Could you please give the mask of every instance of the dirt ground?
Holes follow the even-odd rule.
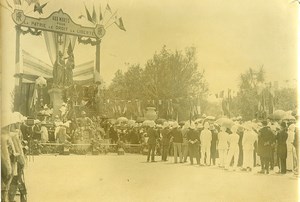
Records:
[[[252,202],[257,201],[270,202],[276,201],[280,202],[285,201],[298,201],[298,179],[293,174],[279,175],[272,173],[268,175],[256,174],[258,167],[253,172],[247,173],[240,171],[226,171],[217,167],[201,167],[187,163],[183,164],[174,164],[170,157],[168,162],[161,162],[159,157],[155,157],[158,162],[146,163],[146,156],[134,154],[127,154],[123,156],[118,156],[114,154],[107,155],[92,156],[87,155],[81,156],[76,155],[64,156],[45,155],[41,156],[36,156],[29,159],[25,171],[25,176],[28,192],[28,202],[96,202],[100,201],[143,202],[152,202],[161,201],[166,202],[189,201],[235,201]]]

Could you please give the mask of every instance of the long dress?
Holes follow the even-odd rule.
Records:
[[[286,142],[287,144],[287,157],[286,161],[287,169],[288,170],[292,171],[293,169],[293,154],[294,146],[293,144],[295,136],[295,132],[289,130],[288,133],[288,137]]]

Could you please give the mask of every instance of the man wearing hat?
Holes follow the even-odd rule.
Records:
[[[254,158],[253,154],[254,150],[254,144],[257,140],[257,134],[253,131],[251,126],[250,123],[249,123],[244,126],[245,130],[243,136],[242,142],[243,156],[243,170],[247,170],[251,171],[253,168],[254,162]]]
[[[278,164],[280,169],[280,173],[282,174],[286,174],[286,167],[287,149],[287,145],[286,141],[288,137],[287,128],[287,127],[285,122],[282,122],[281,125],[281,129],[277,135],[276,137],[277,143],[277,155],[279,160]]]
[[[193,164],[193,159],[195,156],[198,165],[200,165],[200,161],[199,146],[200,141],[199,137],[199,133],[195,130],[195,124],[193,123],[191,123],[189,127],[189,129],[187,133],[188,146],[189,150],[190,162],[192,166]]]
[[[181,130],[178,128],[179,126],[177,122],[174,122],[172,128],[171,133],[170,131],[170,136],[172,137],[174,152],[174,163],[177,163],[177,157],[179,154],[179,160],[181,164],[182,162],[182,148],[183,138]]]
[[[231,130],[232,134],[230,134],[228,139],[229,145],[229,147],[225,169],[228,169],[232,160],[232,157],[234,160],[233,169],[234,171],[237,167],[239,154],[239,141],[240,137],[237,133],[238,128],[237,125],[233,125],[231,128]]]
[[[147,143],[148,145],[148,149],[147,162],[149,162],[150,158],[150,153],[151,155],[151,162],[155,162],[155,155],[156,141],[158,137],[157,132],[154,128],[155,127],[155,123],[153,122],[152,121],[149,125],[149,127],[147,131],[148,139]]]
[[[27,202],[26,193],[27,195],[24,179],[24,175],[23,171],[25,163],[25,159],[18,129],[19,129],[17,125],[11,125],[19,121],[13,120],[9,117],[3,116],[2,126],[1,133],[1,201],[7,202],[14,201],[17,189],[19,189],[20,195],[20,202]],[[11,126],[17,126],[14,128]]]
[[[229,135],[226,131],[226,127],[222,125],[221,130],[218,134],[217,149],[218,149],[219,157],[219,167],[224,168],[225,166],[226,159],[227,155],[228,147],[228,139]]]
[[[39,120],[34,120],[34,125],[32,129],[33,133],[33,139],[36,140],[40,140],[41,138],[41,121]]]
[[[162,131],[161,129],[162,139],[162,161],[167,161],[168,152],[170,140],[170,133],[169,126],[167,122],[164,122],[163,127]]]
[[[269,167],[270,161],[272,154],[272,146],[274,139],[274,135],[271,130],[267,125],[268,125],[267,121],[262,121],[262,125],[263,127],[259,130],[258,141],[258,155],[260,156],[261,162],[261,171],[258,172],[264,174],[269,174]]]
[[[209,166],[210,164],[210,152],[211,148],[212,134],[210,130],[209,129],[209,123],[205,121],[204,128],[201,132],[200,136],[201,148],[201,165],[205,165],[205,164]]]

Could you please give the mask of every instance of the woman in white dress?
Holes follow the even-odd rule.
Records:
[[[294,164],[293,163],[293,153],[295,153],[295,149],[293,144],[295,136],[295,126],[296,125],[292,124],[288,127],[288,137],[286,141],[287,145],[287,157],[286,161],[287,167],[287,171],[292,171],[293,169]]]

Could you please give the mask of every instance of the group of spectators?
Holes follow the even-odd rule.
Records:
[[[194,164],[194,159],[196,159],[197,164],[201,166],[208,166],[215,165],[225,169],[235,170],[239,167],[245,171],[252,171],[255,166],[261,165],[261,169],[258,173],[269,174],[269,170],[273,170],[275,166],[279,166],[279,173],[284,174],[288,171],[292,171],[297,172],[298,168],[298,151],[299,131],[294,122],[262,120],[264,121],[235,122],[231,127],[216,124],[215,122],[205,121],[202,123],[187,122],[183,125],[180,125],[176,122],[165,122],[162,126],[158,126],[153,123],[147,130],[148,142],[148,150],[147,161],[149,162],[151,156],[151,161],[154,163],[158,145],[160,145],[161,157],[161,161],[167,161],[170,154],[170,146],[173,150],[174,163],[184,163],[188,161],[188,156],[190,164]]]
[[[74,144],[86,143],[89,144],[95,141],[107,140],[107,143],[113,144],[124,143],[131,145],[141,146],[140,153],[147,153],[147,161],[155,161],[155,156],[160,155],[162,161],[167,161],[169,156],[173,156],[175,163],[184,163],[188,161],[193,164],[196,159],[197,165],[204,166],[217,165],[222,168],[235,170],[239,167],[246,171],[251,171],[256,165],[261,165],[261,173],[268,174],[270,169],[273,170],[275,166],[279,167],[280,173],[284,174],[288,171],[297,171],[298,165],[298,139],[299,133],[294,121],[270,121],[272,120],[242,122],[241,120],[234,122],[231,126],[220,124],[210,120],[204,120],[200,122],[187,121],[179,124],[175,121],[166,121],[158,125],[153,121],[145,125],[143,123],[113,122],[107,119],[102,119],[98,117],[87,117],[84,111],[76,121],[61,121],[57,115],[53,122],[52,135],[48,132],[49,128],[45,121],[37,121],[30,127],[23,123],[20,128],[25,140],[33,139],[45,143],[54,142],[62,144],[67,142]]]

